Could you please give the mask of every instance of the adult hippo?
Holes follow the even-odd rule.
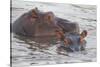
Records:
[[[33,9],[25,13],[16,20],[12,25],[12,31],[13,33],[27,37],[30,37],[34,39],[34,41],[42,43],[48,42],[54,39],[55,41],[56,37],[55,30],[62,30],[56,23],[57,21],[55,19],[55,15],[51,12],[43,12],[39,11],[36,7],[35,9]]]
[[[26,36],[31,37],[47,36],[51,36],[55,35],[55,30],[61,30],[61,28],[56,25],[56,21],[54,17],[54,14],[51,12],[41,12],[36,8],[29,11],[30,12],[25,13],[14,22],[12,26],[12,31],[17,34]]]
[[[43,12],[39,11],[36,7],[35,9],[33,9],[25,13],[16,20],[12,25],[12,32],[16,34],[21,35],[28,37],[36,38],[36,41],[43,42],[50,41],[54,38],[55,40],[59,40],[59,35],[57,35],[57,31],[59,31],[63,32],[63,34],[70,32],[71,32],[79,33],[79,25],[76,23],[71,22],[69,21],[55,16],[53,12]]]

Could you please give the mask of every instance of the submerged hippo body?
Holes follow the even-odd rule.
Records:
[[[38,11],[37,9],[34,9],[24,14],[15,21],[12,25],[12,31],[17,34],[27,36],[33,37],[36,36],[49,36],[52,35],[50,36],[54,35],[54,31],[60,29],[55,23],[56,22],[53,17],[53,13],[51,12],[44,12],[46,13]]]
[[[69,51],[77,51],[84,50],[86,45],[86,42],[84,38],[86,37],[87,33],[87,31],[83,31],[80,35],[80,29],[78,24],[73,22],[71,22],[69,21],[55,16],[54,13],[50,12],[42,12],[40,11],[36,8],[29,11],[30,12],[25,13],[16,20],[12,25],[12,32],[16,34],[25,36],[29,37],[36,38],[34,41],[43,43],[48,42],[50,42],[53,38],[57,40],[55,41],[60,41],[60,46],[58,48],[59,50],[62,49]]]
[[[12,25],[12,32],[19,35],[22,35],[35,38],[36,37],[41,37],[37,39],[37,40],[41,39],[47,41],[45,40],[50,41],[49,38],[53,39],[50,37],[55,37],[56,39],[56,32],[54,31],[61,31],[65,33],[65,32],[69,33],[67,32],[74,32],[79,33],[79,27],[77,23],[73,23],[67,20],[60,18],[57,17],[53,14],[55,13],[49,12],[43,12],[39,11],[37,8],[33,9],[25,13],[16,20]]]
[[[79,33],[80,32],[79,25],[78,24],[74,22],[69,22],[71,21],[67,20],[61,18],[57,18],[57,25],[62,28],[64,33],[66,32],[67,33]]]
[[[56,38],[55,30],[62,30],[57,24],[56,26],[56,22],[54,14],[51,12],[43,12],[39,11],[36,7],[35,9],[33,9],[29,11],[26,13],[25,13],[17,19],[16,20],[12,25],[12,31],[13,33],[27,37],[31,37],[32,39],[33,40],[40,43],[46,43],[52,41],[50,40],[55,40]]]
[[[17,34],[21,35],[30,36],[41,36],[45,35],[43,36],[48,35],[53,35],[56,29],[57,30],[63,30],[65,32],[75,32],[79,33],[79,27],[77,23],[73,23],[67,20],[60,18],[56,17],[52,12],[41,12],[37,9],[33,9],[33,10],[28,11],[30,12],[25,13],[14,22],[12,26],[12,31]]]

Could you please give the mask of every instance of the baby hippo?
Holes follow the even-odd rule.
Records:
[[[58,34],[61,39],[60,40],[60,45],[58,46],[58,50],[61,51],[62,49],[67,51],[70,52],[80,51],[85,50],[86,44],[86,42],[84,38],[87,36],[87,31],[85,29],[81,34],[73,33],[65,33],[65,35],[64,35],[60,32],[58,30]]]

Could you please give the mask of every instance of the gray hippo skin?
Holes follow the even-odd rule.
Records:
[[[73,32],[74,33],[79,33],[80,31],[78,23],[72,22],[71,21],[60,18],[56,18],[57,22],[57,25],[62,28],[64,33],[66,32],[68,33],[72,32],[71,33]]]
[[[73,33],[65,33],[64,38],[64,40],[60,41],[60,46],[58,48],[61,52],[61,49],[63,49],[69,52],[80,51],[85,50],[86,44],[86,42],[84,38],[87,36],[87,31],[85,29],[81,34]]]
[[[29,11],[30,12],[25,13],[16,20],[12,25],[12,32],[17,33],[15,34],[21,35],[33,37],[36,36],[34,37],[43,36],[54,36],[55,34],[55,30],[61,30],[61,28],[57,25],[56,24],[57,20],[56,22],[55,17],[53,13],[51,12],[41,12],[36,8]]]
[[[12,32],[13,32],[19,35],[30,36],[30,37],[39,36],[55,36],[56,35],[55,31],[57,30],[58,31],[63,31],[64,33],[67,32],[75,32],[79,33],[79,25],[76,23],[74,23],[64,19],[56,17],[54,14],[55,13],[49,12],[42,12],[40,11],[36,8],[29,11],[30,12],[25,13],[16,20],[12,25]]]
[[[37,8],[33,9],[25,13],[17,19],[16,20],[12,25],[12,32],[16,34],[25,36],[29,37],[33,37],[33,38],[37,37],[41,37],[40,38],[36,40],[39,41],[39,39],[41,39],[42,43],[44,39],[44,43],[46,41],[52,41],[48,39],[52,37],[52,36],[56,38],[57,42],[59,39],[61,42],[61,46],[58,48],[62,48],[71,51],[79,51],[80,49],[84,50],[85,48],[85,46],[86,42],[84,38],[86,37],[87,33],[87,31],[83,31],[80,35],[80,29],[78,24],[74,22],[71,22],[68,20],[63,19],[55,16],[54,13],[49,11],[50,12],[43,12],[39,11]]]

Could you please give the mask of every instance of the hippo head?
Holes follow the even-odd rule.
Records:
[[[65,33],[64,38],[63,36],[61,43],[60,41],[61,45],[60,47],[66,50],[71,52],[78,51],[85,50],[86,44],[86,42],[84,38],[87,36],[87,31],[85,29],[81,34],[73,33]]]
[[[57,26],[55,18],[55,14],[54,16],[53,12],[43,12],[39,11],[36,7],[35,9],[32,9],[29,13],[29,14],[31,17],[31,23],[33,23],[34,27],[33,25],[34,29],[33,27],[35,33],[34,36],[49,36],[52,35],[50,36],[55,35],[55,30],[59,30],[58,29],[60,30],[61,28]]]

